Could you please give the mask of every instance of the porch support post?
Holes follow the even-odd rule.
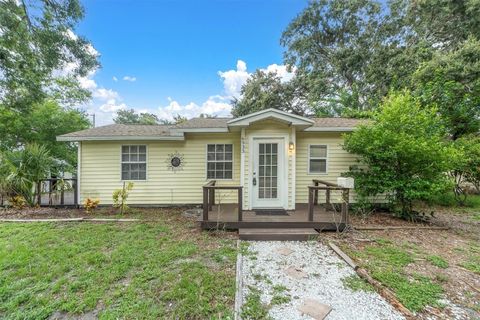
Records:
[[[208,221],[208,213],[209,209],[208,200],[208,189],[207,187],[203,187],[203,221]]]
[[[243,188],[240,186],[238,189],[238,220],[240,223],[243,219]]]
[[[313,195],[314,191],[312,190],[313,188],[309,186],[308,189],[308,221],[311,222],[313,221],[314,206],[313,203]]]

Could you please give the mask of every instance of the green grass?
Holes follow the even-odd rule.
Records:
[[[407,308],[412,311],[421,311],[426,305],[435,306],[439,306],[438,301],[441,297],[443,290],[441,286],[433,282],[429,278],[417,276],[413,279],[409,279],[404,275],[397,272],[376,270],[372,274],[372,276],[394,290],[397,297],[405,306]]]
[[[438,195],[432,198],[430,202],[431,204],[438,205],[446,207],[458,207],[458,203],[455,199],[453,192],[449,192],[447,193]],[[471,208],[476,208],[480,209],[480,195],[475,195],[469,194],[467,197],[464,207]]]
[[[47,223],[23,224],[0,224],[0,319],[46,319],[54,313],[59,312],[69,317],[95,311],[100,319],[131,318],[232,318],[232,310],[235,288],[235,243],[196,232],[186,227],[187,223],[172,215],[166,215],[163,221],[151,223],[107,224],[79,223],[51,224]]]
[[[366,246],[364,250],[356,255],[366,262],[364,264],[374,278],[394,291],[400,302],[411,311],[421,311],[426,305],[435,306],[439,306],[438,301],[441,297],[443,290],[441,286],[430,279],[422,276],[416,275],[412,276],[407,274],[408,266],[416,260],[414,254],[404,250],[405,246],[397,246],[390,241],[379,240],[374,244]],[[359,280],[350,279],[345,281],[344,285],[353,289],[360,286]],[[439,262],[439,259],[434,259],[435,262]]]
[[[349,288],[353,291],[361,291],[372,292],[374,291],[374,287],[356,275],[351,275],[353,276],[346,277],[341,279],[343,284],[345,288]]]
[[[250,287],[250,291],[245,300],[242,306],[241,313],[242,319],[263,320],[270,319],[268,312],[268,306],[262,303],[260,298],[261,294],[259,290],[255,288]]]
[[[433,265],[440,268],[444,269],[448,268],[449,265],[447,261],[441,257],[437,255],[429,255],[431,256],[427,256],[427,260]]]

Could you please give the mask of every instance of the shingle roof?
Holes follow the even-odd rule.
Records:
[[[177,125],[172,128],[177,129],[185,129],[206,128],[227,128],[227,122],[233,118],[210,118],[196,117],[198,118],[193,118],[183,123]]]
[[[137,137],[141,138],[158,139],[174,139],[178,137],[182,137],[181,129],[224,129],[228,128],[227,122],[233,118],[193,118],[181,124],[172,126],[166,125],[136,125],[114,124],[87,129],[62,135],[57,137],[59,141],[101,140],[128,137],[133,138]],[[369,121],[362,119],[340,118],[313,118],[315,124],[307,130],[319,131],[315,128],[339,128],[340,131],[344,128],[353,128],[358,125]]]
[[[158,136],[171,136],[170,130],[170,126],[164,125],[136,125],[114,124],[102,126],[65,134],[58,137],[96,137],[107,136],[112,137],[135,136],[149,136],[153,137]]]
[[[193,118],[183,123],[172,127],[172,129],[211,128],[227,128],[227,122],[234,118]],[[339,127],[352,128],[360,124],[364,123],[369,120],[362,119],[346,118],[335,118],[332,117],[328,118],[311,118],[315,121],[313,127]]]
[[[344,118],[312,118],[315,122],[313,126],[314,127],[339,127],[352,128],[358,125],[368,122],[369,121],[364,119]]]

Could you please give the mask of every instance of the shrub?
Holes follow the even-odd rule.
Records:
[[[456,154],[455,149],[445,142],[444,137],[446,133],[441,120],[435,108],[423,107],[406,91],[401,93],[392,93],[374,115],[374,121],[361,126],[354,132],[345,136],[344,149],[359,156],[360,166],[351,169],[348,174],[356,179],[355,187],[358,194],[364,197],[386,194],[388,199],[403,218],[414,218],[413,201],[421,199],[428,199],[435,194],[444,190],[450,186],[450,182],[446,174],[452,167],[451,158]]]
[[[87,214],[89,214],[93,212],[98,206],[100,202],[100,200],[99,199],[95,199],[87,198],[84,202],[84,207]]]
[[[129,193],[133,188],[134,184],[132,182],[128,182],[128,184],[123,183],[123,187],[122,189],[118,189],[114,191],[112,196],[113,198],[113,206],[120,209],[121,214],[122,214],[128,210],[127,200],[129,195]]]
[[[18,209],[23,209],[26,205],[27,203],[24,197],[20,195],[17,195],[10,198],[9,199],[9,203],[13,208]]]

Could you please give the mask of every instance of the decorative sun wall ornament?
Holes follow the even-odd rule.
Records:
[[[179,170],[183,170],[183,167],[185,163],[184,159],[184,155],[180,153],[177,152],[169,154],[166,160],[167,166],[167,168],[175,172],[175,171]]]

